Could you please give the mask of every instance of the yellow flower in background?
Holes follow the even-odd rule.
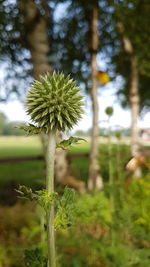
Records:
[[[109,76],[107,72],[102,71],[98,70],[100,71],[97,71],[96,77],[100,84],[105,84],[109,82],[110,82],[110,80]]]

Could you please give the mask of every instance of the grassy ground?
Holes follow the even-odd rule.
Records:
[[[15,181],[18,183],[22,183],[27,185],[29,184],[31,185],[37,183],[42,183],[44,175],[44,161],[38,161],[32,160],[34,161],[27,161],[15,163],[5,163],[1,164],[0,169],[1,169],[0,174],[0,183],[2,184],[8,181]],[[39,137],[0,137],[0,158],[6,158],[28,156],[33,156],[42,155],[42,152]],[[72,163],[72,171],[76,173],[79,178],[83,178],[80,176],[84,176],[84,180],[86,175],[86,170],[83,174],[82,169],[87,169],[87,158],[81,159],[75,159]],[[71,148],[69,151],[70,154],[79,153],[87,153],[89,150],[89,143],[84,143],[86,144],[81,144]],[[78,170],[75,169],[78,164]]]
[[[40,141],[38,137],[0,137],[0,158],[8,157],[27,156],[38,155],[42,153],[41,150]]]
[[[28,162],[24,161],[26,162],[12,163],[7,163],[1,164],[0,169],[1,169],[0,174],[0,183],[3,184],[8,182],[6,181],[14,181],[17,183],[34,184],[35,180],[37,181],[43,178],[43,171],[44,165],[42,161],[34,161]],[[0,158],[10,157],[29,156],[34,156],[42,154],[40,144],[40,140],[36,137],[1,137],[0,140]]]
[[[4,184],[10,181],[14,181],[18,184],[24,184],[32,186],[36,185],[37,186],[43,183],[44,179],[44,161],[39,161],[34,160],[29,162],[29,161],[14,163],[1,164],[0,169],[1,169],[0,174],[0,185]],[[0,158],[11,157],[31,156],[42,155],[42,152],[39,137],[0,137]],[[80,179],[86,181],[88,176],[88,160],[87,156],[82,158],[73,158],[71,164],[72,171],[75,176]],[[108,157],[107,144],[102,144],[100,148],[101,156],[99,160],[102,167],[103,176],[107,179],[108,173],[108,166],[104,163],[108,161]],[[80,154],[88,153],[90,148],[90,142],[82,142],[78,145],[73,146],[67,151],[71,154],[82,153]],[[125,157],[129,157],[128,147],[124,145],[123,152]],[[112,157],[116,160],[116,156],[115,145],[114,147],[114,151]]]

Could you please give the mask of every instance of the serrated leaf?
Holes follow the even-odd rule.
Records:
[[[22,130],[26,131],[27,135],[39,134],[40,133],[43,131],[46,132],[46,128],[41,127],[37,127],[32,124],[30,124],[26,126],[19,126],[15,127],[18,128]]]
[[[37,199],[37,195],[32,192],[32,189],[23,185],[19,185],[19,188],[16,190],[14,190],[20,194],[20,198],[24,198],[28,199],[32,201],[32,200],[36,200]]]
[[[56,230],[60,228],[62,228],[64,229],[71,226],[73,223],[75,213],[76,209],[76,198],[74,189],[68,188],[66,187],[63,195],[60,199],[56,200],[56,211],[57,209],[56,215],[54,221],[54,226]]]
[[[80,144],[77,142],[82,141],[88,142],[86,140],[82,138],[74,137],[71,136],[70,138],[62,141],[58,144],[57,145],[56,147],[59,148],[66,149],[72,145],[75,144]]]

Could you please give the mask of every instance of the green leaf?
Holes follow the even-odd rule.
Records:
[[[50,194],[48,194],[47,190],[44,189],[42,190],[35,191],[35,194],[32,190],[32,189],[23,185],[19,185],[19,189],[16,190],[14,190],[20,194],[20,198],[29,199],[27,200],[33,201],[33,200],[35,201],[42,207],[46,210],[50,207],[52,202],[56,197],[58,195],[57,192],[53,192]]]
[[[37,196],[37,200],[36,198],[38,204],[42,207],[43,207],[45,211],[50,208],[51,205],[53,201],[54,201],[58,194],[57,192],[53,192],[50,194],[48,194],[47,190],[39,190],[37,191],[36,192]]]
[[[15,128],[18,128],[27,132],[27,135],[38,134],[42,132],[42,131],[46,132],[46,128],[44,127],[37,127],[32,124],[30,124],[26,126],[20,126]]]
[[[70,138],[62,141],[58,144],[57,145],[56,147],[59,148],[66,149],[70,146],[74,144],[79,144],[79,141],[83,141],[88,142],[86,140],[82,138],[74,137],[71,136]]]
[[[20,194],[20,198],[23,198],[28,199],[32,201],[32,200],[36,200],[37,199],[37,195],[33,193],[32,189],[23,185],[19,185],[19,189],[14,191],[18,192]]]
[[[64,191],[64,193],[62,197],[56,201],[56,206],[57,210],[54,222],[55,229],[63,228],[63,229],[71,226],[73,223],[76,210],[76,197],[74,189],[68,188],[66,187]]]

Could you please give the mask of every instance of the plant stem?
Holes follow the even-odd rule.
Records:
[[[113,172],[112,157],[112,146],[111,133],[110,118],[108,118],[108,147],[109,163],[108,161],[109,169],[109,178],[110,192],[110,196],[111,212],[115,211],[114,210],[114,186],[113,182],[114,184],[113,177]]]
[[[110,117],[108,117],[108,149],[109,163],[108,161],[109,169],[109,178],[110,194],[109,192],[110,200],[110,205],[112,220],[112,227],[110,233],[111,242],[111,246],[114,246],[115,242],[115,238],[114,225],[115,222],[114,221],[115,217],[114,219],[114,208],[115,210],[114,203],[114,180],[113,173],[112,156],[112,147],[111,130],[110,121]]]
[[[46,161],[46,188],[48,192],[49,196],[53,191],[54,193],[54,166],[55,156],[56,142],[56,138],[55,140],[56,135],[54,131],[50,131],[48,135],[48,143]],[[55,245],[54,218],[54,200],[49,209],[48,209],[46,213],[47,223],[47,233],[48,251],[48,267],[56,267]]]

